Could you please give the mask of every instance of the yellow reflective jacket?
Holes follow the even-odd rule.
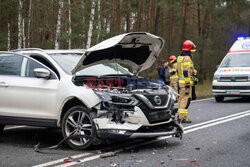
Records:
[[[178,80],[177,67],[177,62],[173,62],[175,63],[172,63],[171,69],[169,70],[170,76],[170,80],[173,81],[171,80],[175,81],[173,80]]]
[[[193,86],[195,77],[196,70],[194,68],[193,63],[191,57],[187,55],[188,56],[178,56],[177,61],[177,70],[179,82],[179,86],[182,87],[184,87],[188,85]]]

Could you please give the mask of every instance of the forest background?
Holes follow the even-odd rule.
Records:
[[[191,40],[197,45],[197,52],[193,58],[195,67],[198,71],[200,84],[211,81],[216,67],[221,61],[238,35],[243,34],[250,36],[250,0],[0,0],[0,50],[8,50],[27,47],[47,49],[83,49],[91,47],[99,42],[116,35],[127,32],[134,32],[143,31],[152,33],[165,39],[165,45],[158,60],[165,60],[171,55],[179,55],[182,43],[187,39]],[[151,78],[157,78],[157,61],[151,69],[141,73],[144,77]]]

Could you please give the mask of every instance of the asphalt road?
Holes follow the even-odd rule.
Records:
[[[217,166],[236,167],[241,166],[243,167],[250,166],[250,99],[236,98],[228,98],[224,103],[216,103],[213,99],[209,99],[201,101],[192,102],[190,109],[190,113],[189,117],[193,121],[192,124],[184,124],[185,128],[185,133],[181,141],[177,138],[163,137],[153,140],[140,140],[130,141],[123,143],[115,143],[108,145],[95,146],[88,150],[82,151],[71,150],[67,145],[63,145],[59,149],[53,150],[43,149],[41,153],[34,152],[33,146],[39,142],[43,148],[54,145],[62,139],[61,132],[57,129],[53,129],[26,127],[7,126],[5,132],[0,137],[0,166],[20,166],[18,167],[27,166],[85,166],[89,167],[96,166],[122,166],[126,167],[131,166],[141,166],[150,167],[154,166],[183,167],[194,167],[198,166],[205,167]],[[63,159],[70,156],[80,160],[80,162],[64,163]],[[116,152],[116,156],[100,158],[100,153],[106,153],[107,151],[109,156]]]

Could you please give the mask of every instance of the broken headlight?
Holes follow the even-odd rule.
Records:
[[[138,104],[139,103],[137,99],[135,98],[130,94],[123,94],[113,93],[98,91],[95,92],[100,99],[104,102],[106,102],[119,105],[129,105],[134,106]]]

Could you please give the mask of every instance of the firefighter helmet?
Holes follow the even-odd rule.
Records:
[[[172,63],[176,60],[176,56],[175,55],[171,55],[169,58],[169,62]]]
[[[196,51],[196,47],[192,41],[188,40],[186,40],[183,44],[182,49],[183,51],[187,51],[194,52]]]

